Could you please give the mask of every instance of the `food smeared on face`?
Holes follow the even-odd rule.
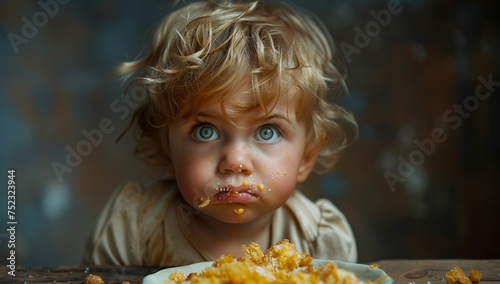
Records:
[[[217,187],[216,190],[227,195],[228,196],[238,196],[239,193],[236,191],[235,191],[228,186],[225,186],[221,187]]]
[[[248,181],[244,179],[241,184],[243,185],[241,186],[248,187],[249,189],[253,189],[255,185],[254,183],[249,183]],[[259,183],[260,184],[256,184],[257,188],[261,191],[264,189],[264,185]]]
[[[243,179],[239,182],[232,183],[229,179],[227,185],[223,185],[219,183],[216,183],[215,189],[217,193],[216,193],[214,197],[214,201],[220,201],[228,203],[245,203],[250,202],[255,199],[260,199],[264,198],[257,192],[263,191],[268,188],[262,183],[256,183],[247,179]],[[203,200],[199,201],[202,202]]]
[[[199,208],[202,208],[207,206],[210,202],[210,198],[208,197],[206,198],[200,198],[201,204],[200,203]]]
[[[234,209],[234,212],[238,215],[242,214],[244,211],[244,209],[242,208],[237,208],[239,209]]]
[[[274,180],[276,178],[283,178],[288,175],[287,171],[283,171],[278,169],[274,171],[271,174],[271,179]]]

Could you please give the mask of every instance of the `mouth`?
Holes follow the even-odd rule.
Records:
[[[239,186],[237,187],[229,185],[225,185],[227,186],[221,186],[216,188],[217,192],[218,191],[217,195],[221,194],[225,194],[227,196],[237,196],[240,194],[244,193],[256,196],[254,191],[251,187],[245,186]]]
[[[215,202],[216,201],[227,203],[245,203],[249,202],[254,201],[261,198],[258,193],[260,186],[255,185],[252,183],[248,183],[247,181],[243,180],[241,184],[236,186],[231,184],[227,185],[218,185],[216,188],[216,193],[213,198]]]
[[[264,195],[271,191],[271,189],[266,187],[264,184],[260,183],[249,182],[246,180],[242,180],[239,184],[231,183],[229,180],[229,183],[224,185],[220,183],[216,182],[211,189],[213,195],[207,195],[198,199],[198,208],[203,208],[213,204],[222,204],[226,203],[233,204],[239,204],[254,203],[258,201],[263,199],[263,195]],[[263,193],[264,190],[267,193]]]

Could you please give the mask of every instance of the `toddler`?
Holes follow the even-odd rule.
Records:
[[[321,173],[332,169],[339,152],[357,136],[357,126],[351,114],[333,102],[330,96],[332,91],[345,89],[345,81],[333,59],[335,53],[330,38],[322,26],[311,14],[289,4],[258,1],[247,3],[240,1],[206,1],[189,4],[168,15],[158,26],[150,51],[138,60],[121,65],[120,70],[123,75],[148,89],[149,99],[134,115],[140,134],[135,152],[153,168],[163,170],[164,178],[147,189],[136,183],[127,183],[117,190],[102,212],[86,247],[84,261],[87,265],[155,266],[159,267],[176,266],[215,259],[225,253],[242,256],[241,245],[257,242],[264,251],[282,239],[289,239],[299,251],[308,253],[317,258],[356,262],[357,253],[355,241],[350,227],[344,216],[330,201],[323,199],[313,202],[296,189],[298,183],[304,182],[313,170]]]

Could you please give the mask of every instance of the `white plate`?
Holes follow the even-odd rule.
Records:
[[[312,263],[316,268],[327,262],[334,262],[339,268],[344,269],[355,274],[362,281],[370,280],[371,282],[380,281],[379,284],[390,284],[394,282],[383,270],[376,268],[371,268],[367,265],[338,261],[334,261],[318,259],[314,259]],[[143,284],[159,284],[164,283],[172,272],[177,271],[182,271],[186,277],[189,273],[200,272],[204,269],[211,266],[213,262],[209,261],[207,262],[202,262],[189,265],[169,268],[161,270],[153,274],[146,276],[143,280]],[[380,279],[385,279],[381,281]]]

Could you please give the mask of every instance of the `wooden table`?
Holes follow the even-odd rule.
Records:
[[[414,283],[417,284],[428,284],[441,283],[446,273],[456,265],[460,267],[468,277],[471,268],[474,268],[483,274],[483,277],[479,284],[486,284],[491,283],[500,284],[500,259],[490,260],[460,260],[452,259],[450,260],[385,260],[377,262],[381,268],[393,279],[395,283],[406,284]]]
[[[101,276],[103,280],[107,284],[116,284],[128,281],[131,284],[140,284],[145,276],[159,270],[159,268],[129,267],[108,267],[104,266],[100,267],[84,267],[66,266],[68,267],[46,268],[31,268],[17,267],[15,273],[16,276],[12,277],[6,273],[10,270],[6,267],[0,267],[0,283],[18,283],[25,284],[32,283],[43,284],[68,283],[83,283],[83,281],[87,275],[92,274]]]
[[[433,284],[442,283],[445,273],[451,269],[455,264],[461,267],[467,275],[470,269],[474,268],[483,274],[483,278],[479,284],[500,284],[500,259],[493,260],[383,260],[375,262],[390,276],[394,279],[395,284]],[[0,283],[21,283],[25,284],[32,283],[82,283],[84,278],[89,274],[95,274],[101,276],[105,282],[110,284],[121,283],[127,281],[131,284],[141,283],[144,276],[159,270],[159,268],[129,267],[76,267],[72,266],[53,268],[30,268],[16,267],[15,278],[7,274],[9,270],[5,265],[0,268]]]

